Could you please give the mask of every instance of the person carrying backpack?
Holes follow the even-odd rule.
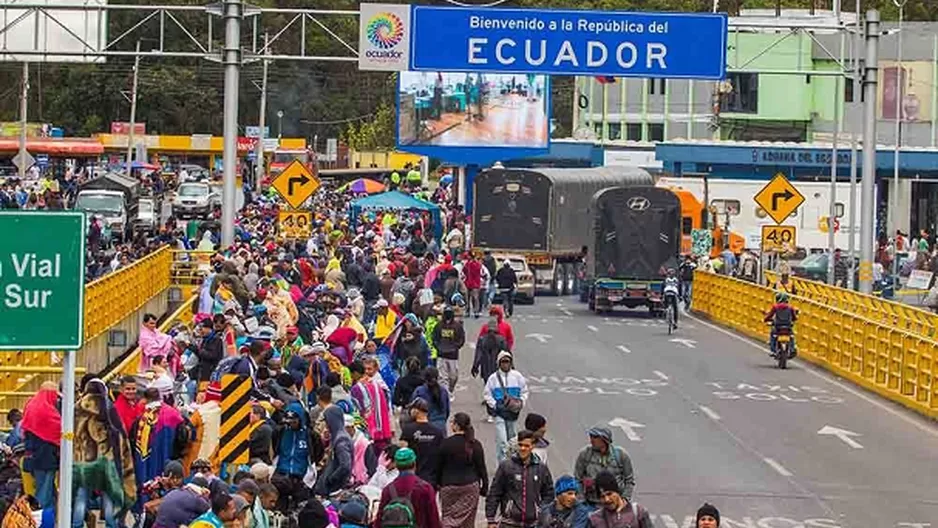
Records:
[[[415,474],[416,460],[416,453],[411,448],[399,448],[394,455],[395,464],[400,472],[399,476],[387,485],[382,492],[377,517],[374,524],[375,528],[443,528],[437,506],[436,493],[432,486]]]
[[[604,471],[608,471],[615,477],[622,496],[627,500],[631,499],[635,483],[632,464],[629,456],[623,448],[614,444],[611,430],[605,427],[595,427],[588,430],[590,444],[581,450],[575,462],[575,476],[580,485],[586,499],[591,505],[596,506],[600,505],[601,499],[595,484],[595,480],[598,474]]]

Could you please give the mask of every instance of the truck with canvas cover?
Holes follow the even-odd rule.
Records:
[[[535,276],[535,289],[540,292],[547,291],[558,296],[577,292],[588,235],[591,229],[590,218],[585,214],[592,197],[598,190],[610,187],[654,184],[651,175],[642,169],[626,167],[601,167],[597,168],[569,168],[517,169],[495,168],[484,170],[475,177],[473,186],[472,239],[473,250],[524,255]]]
[[[599,313],[620,304],[630,308],[645,306],[655,313],[662,308],[664,279],[667,268],[677,268],[681,244],[681,203],[677,196],[668,189],[650,186],[633,186],[602,189],[594,194],[589,209],[589,217],[593,224],[587,260],[586,280],[590,283],[588,297],[590,309]]]

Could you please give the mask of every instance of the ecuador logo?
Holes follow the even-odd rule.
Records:
[[[404,35],[404,28],[401,19],[395,14],[382,11],[369,20],[367,27],[367,38],[375,47],[386,50],[393,48],[400,43]]]

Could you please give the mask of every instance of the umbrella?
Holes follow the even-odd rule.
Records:
[[[155,170],[159,170],[161,166],[150,163],[138,161],[134,161],[130,164],[132,169]],[[126,166],[126,162],[124,165]]]
[[[380,193],[385,191],[385,185],[377,181],[365,178],[360,178],[350,182],[340,188],[340,192],[350,191],[357,194],[363,193],[372,194]]]
[[[447,173],[441,177],[439,183],[444,186],[452,184],[453,180],[453,176],[451,173]]]

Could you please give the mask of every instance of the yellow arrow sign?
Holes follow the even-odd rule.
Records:
[[[271,184],[290,206],[295,209],[300,208],[305,201],[317,191],[321,184],[319,178],[304,163],[295,159],[273,180]]]
[[[754,196],[755,201],[776,223],[780,224],[798,209],[800,205],[805,201],[804,197],[783,174],[779,173]]]

